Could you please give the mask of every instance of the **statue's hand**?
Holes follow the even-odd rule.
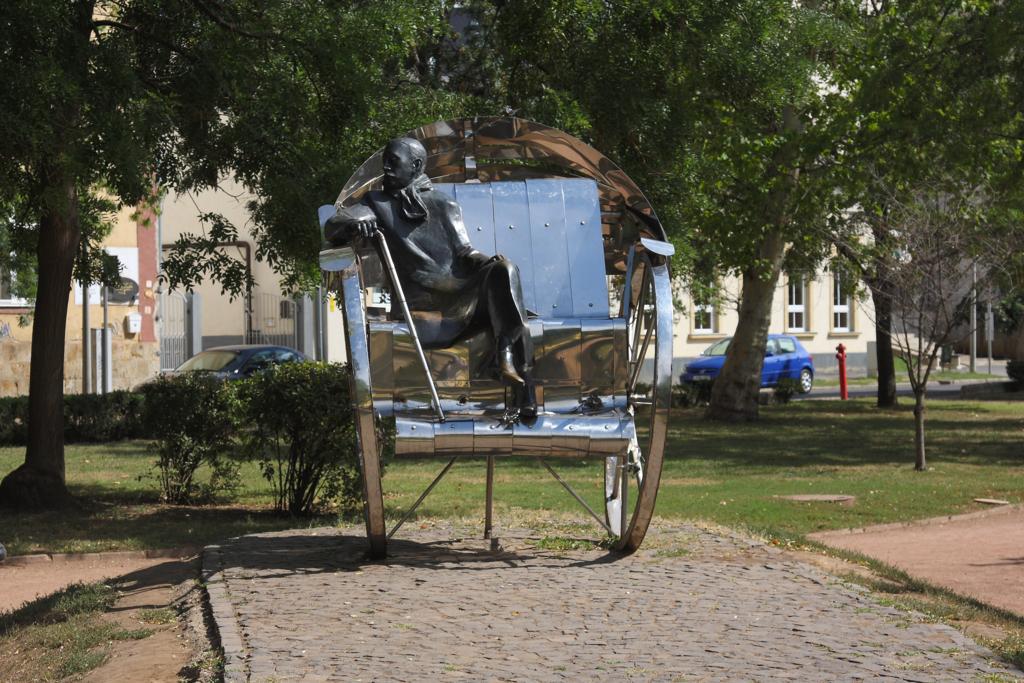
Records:
[[[351,228],[354,233],[365,238],[372,238],[378,230],[378,226],[376,217],[368,217],[354,223]]]

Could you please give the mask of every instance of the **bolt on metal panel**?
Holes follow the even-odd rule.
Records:
[[[608,296],[601,227],[601,216],[596,183],[586,179],[568,179],[560,181],[564,203],[565,227],[565,239],[568,251],[568,271],[565,276],[571,284],[573,316],[609,318]]]
[[[491,186],[487,184],[454,185],[454,197],[462,209],[463,221],[471,244],[479,251],[489,256],[496,253],[495,239],[494,212]]]
[[[495,230],[496,253],[503,254],[519,267],[525,304],[529,310],[538,311],[536,284],[534,265],[534,233],[527,196],[526,182],[497,182],[491,184],[493,199],[493,211]]]
[[[562,193],[562,180],[532,179],[526,181],[530,216],[530,229],[532,233],[532,255],[535,291],[537,299],[537,311],[542,318],[559,318],[572,317],[572,305],[571,282],[568,277],[569,263],[564,204]]]

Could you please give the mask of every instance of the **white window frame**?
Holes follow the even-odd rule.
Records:
[[[833,272],[832,322],[832,331],[837,332],[844,333],[853,331],[852,306],[852,297],[845,287],[841,274]],[[842,317],[845,317],[845,325],[840,324]]]
[[[28,301],[25,299],[11,296],[4,298],[0,295],[0,308],[5,307],[25,307],[29,305]],[[4,279],[6,280],[10,288],[13,288],[15,278],[13,273],[7,272],[5,278],[0,273],[0,279]],[[2,290],[0,290],[0,294],[2,294]]]
[[[693,312],[693,335],[713,335],[717,333],[717,324],[716,307],[712,300],[701,302],[696,297],[691,296]],[[706,316],[707,326],[702,325],[702,319]]]
[[[802,276],[788,279],[786,301],[786,327],[787,331],[800,333],[808,331],[807,308],[807,288],[806,281]],[[796,325],[794,321],[799,314],[800,324]],[[795,295],[799,292],[799,302],[795,301]]]

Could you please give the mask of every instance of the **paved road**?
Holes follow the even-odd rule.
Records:
[[[637,555],[616,558],[603,551],[541,551],[524,532],[503,534],[504,552],[491,553],[472,531],[443,527],[411,530],[395,543],[386,564],[363,561],[364,542],[358,529],[300,530],[242,537],[206,550],[203,562],[213,611],[226,653],[226,681],[349,681],[782,680],[821,681],[856,680],[955,681],[1014,680],[993,655],[950,628],[880,605],[862,592],[760,543],[685,525],[653,533]]]

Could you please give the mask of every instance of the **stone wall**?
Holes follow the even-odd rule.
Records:
[[[156,375],[159,369],[159,344],[155,342],[141,342],[116,337],[112,340],[113,380],[113,390],[131,389],[140,383]],[[31,342],[4,338],[0,340],[0,396],[28,395],[31,353]],[[82,345],[80,340],[69,340],[65,345],[64,394],[80,393],[82,384]]]

